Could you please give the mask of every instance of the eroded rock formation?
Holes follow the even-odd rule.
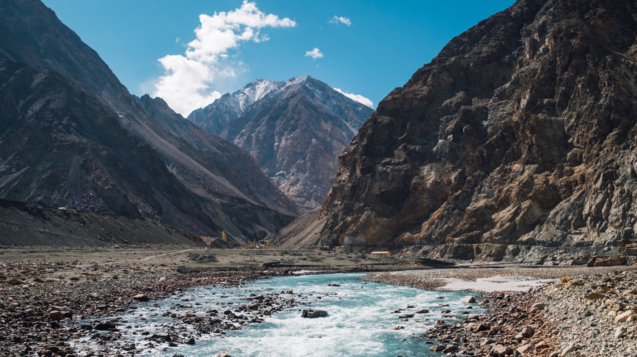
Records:
[[[635,1],[520,0],[508,9],[493,16],[453,39],[432,62],[419,69],[407,84],[391,92],[363,126],[339,160],[340,165],[336,180],[320,212],[326,222],[321,235],[321,244],[366,248],[419,246],[429,256],[471,259],[521,259],[552,247],[613,250],[634,238],[637,194],[637,89],[635,82],[637,71],[637,10]]]

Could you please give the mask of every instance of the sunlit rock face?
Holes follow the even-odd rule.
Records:
[[[593,252],[605,246],[616,248],[634,237],[637,207],[633,202],[637,189],[636,66],[637,7],[631,2],[620,1],[520,0],[508,9],[493,16],[453,39],[432,62],[419,69],[405,86],[395,89],[383,100],[340,157],[338,173],[333,186],[322,207],[320,217],[326,220],[321,236],[321,244],[368,248],[424,246],[421,253],[434,257],[473,259],[524,259],[531,255],[542,261],[541,252],[550,247],[576,247]]]

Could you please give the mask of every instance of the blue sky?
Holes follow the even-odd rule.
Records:
[[[417,69],[430,61],[449,40],[491,15],[510,6],[513,0],[384,1],[342,0],[303,1],[259,0],[246,4],[239,0],[192,0],[184,1],[152,0],[92,0],[88,1],[44,0],[45,4],[55,11],[59,18],[100,55],[129,90],[138,95],[149,93],[162,96],[175,110],[183,114],[212,101],[221,94],[237,90],[257,78],[280,80],[309,75],[345,92],[363,96],[373,102],[374,107],[394,88],[403,85]],[[200,34],[196,35],[195,30],[202,25],[199,17],[203,14],[208,15]],[[314,58],[310,55],[319,53],[322,57]],[[198,44],[187,46],[198,38]]]

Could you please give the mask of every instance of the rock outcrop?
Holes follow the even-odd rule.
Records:
[[[372,113],[373,109],[352,100],[317,79],[310,77],[297,77],[283,82],[258,80],[249,84],[241,90],[224,96],[207,107],[194,112],[188,118],[210,132],[230,141],[249,152],[266,175],[271,178],[284,193],[301,208],[301,212],[307,212],[321,206],[331,186],[338,167],[337,159],[363,123]]]
[[[319,217],[327,220],[321,234],[321,244],[366,249],[424,246],[422,253],[432,257],[523,260],[531,254],[562,248],[617,251],[619,246],[634,239],[637,210],[637,128],[633,113],[637,112],[637,21],[637,6],[634,1],[519,0],[512,7],[483,21],[448,43],[434,60],[417,71],[406,85],[391,92],[380,104],[339,159],[339,171]],[[539,253],[533,258],[542,262],[547,254]]]
[[[0,3],[0,58],[5,58],[2,63],[2,83],[0,141],[0,198],[57,207],[112,213],[128,217],[158,221],[202,235],[219,236],[222,230],[227,232],[231,240],[243,242],[271,235],[291,221],[298,212],[297,208],[262,172],[249,155],[239,148],[204,131],[159,103],[133,97],[96,53],[58,19],[53,12],[37,0],[7,0]]]

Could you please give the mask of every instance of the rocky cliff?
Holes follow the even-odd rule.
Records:
[[[633,1],[607,0],[519,0],[512,7],[483,21],[448,43],[432,62],[419,69],[405,85],[389,93],[340,157],[338,175],[319,215],[326,221],[321,234],[321,244],[362,249],[410,247],[432,257],[499,260],[542,261],[555,249],[565,252],[615,250],[635,237],[637,206],[637,85],[637,4]]]
[[[300,207],[302,212],[307,212],[320,206],[331,186],[338,167],[337,158],[348,144],[358,129],[374,110],[352,100],[317,79],[310,77],[298,77],[282,82],[259,80],[252,82],[240,91],[225,95],[206,108],[193,112],[188,118],[210,132],[228,140],[249,152],[266,175],[272,179],[282,191]]]
[[[131,96],[99,56],[72,31],[59,21],[53,12],[37,0],[1,0],[0,5],[0,58],[4,58],[3,75],[2,119],[8,126],[0,128],[3,160],[0,164],[0,198],[86,210],[95,210],[160,221],[200,234],[216,236],[224,229],[231,238],[239,242],[262,238],[273,233],[291,221],[298,211],[296,206],[264,175],[250,156],[239,148],[206,132],[156,102],[153,107]]]

